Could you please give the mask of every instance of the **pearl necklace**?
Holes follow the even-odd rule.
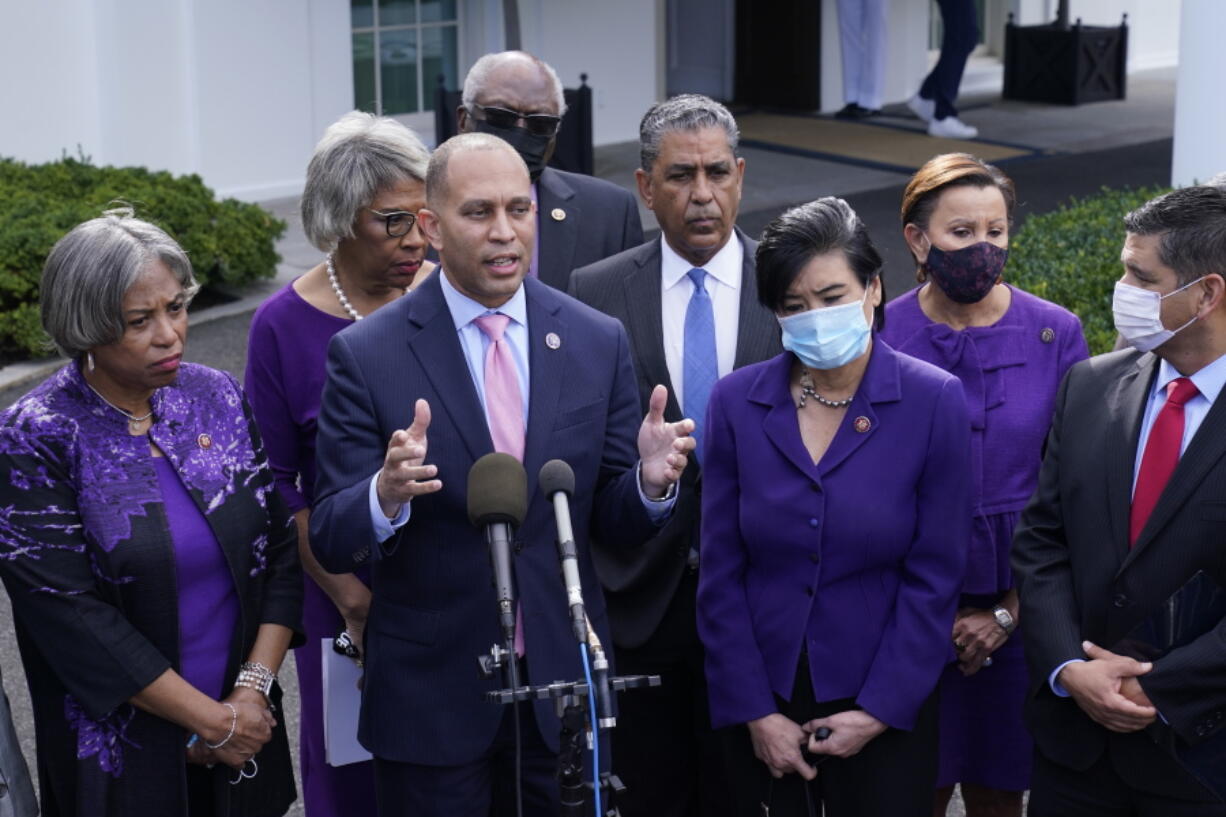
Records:
[[[329,280],[332,288],[343,310],[355,321],[360,321],[364,317],[353,307],[340,285],[333,261],[333,257],[331,253],[326,257],[326,267]]]
[[[112,403],[87,381],[84,381],[88,388],[100,398],[107,405],[127,418],[130,432],[135,435],[140,434],[140,425],[151,418],[153,414],[153,410],[142,416],[138,417],[132,413]]]
[[[814,398],[820,405],[835,409],[846,407],[854,400],[854,393],[845,399],[836,401],[825,398],[816,392],[807,367],[804,367],[800,378],[801,396],[797,405],[797,409],[803,409],[809,397]]]

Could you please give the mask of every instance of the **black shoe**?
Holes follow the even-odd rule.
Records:
[[[840,110],[834,114],[835,118],[847,120],[859,120],[878,115],[881,111],[878,109],[868,109],[863,107],[856,103],[849,103]]]

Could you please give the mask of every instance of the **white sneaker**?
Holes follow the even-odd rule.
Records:
[[[934,120],[935,112],[935,101],[923,98],[917,93],[906,102],[909,109],[919,118],[926,123],[930,123]]]
[[[965,123],[955,116],[951,116],[943,119],[935,119],[930,122],[928,129],[929,136],[958,139],[974,139],[978,134],[978,129]]]

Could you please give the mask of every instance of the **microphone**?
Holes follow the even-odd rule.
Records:
[[[588,639],[588,629],[577,562],[577,551],[574,539],[568,500],[574,491],[575,479],[573,471],[567,463],[557,458],[545,463],[539,473],[539,483],[542,492],[553,504],[557,530],[557,544],[562,574],[572,621],[572,630],[579,644],[586,643]]]
[[[469,519],[474,526],[484,529],[493,568],[501,629],[508,649],[514,644],[516,623],[510,549],[512,530],[523,522],[527,507],[526,473],[520,462],[513,456],[503,453],[490,453],[477,460],[470,470],[468,477],[467,507]]]
[[[616,718],[613,714],[612,699],[609,683],[609,664],[601,643],[595,631],[585,619],[586,627],[592,659],[592,670],[595,702],[597,709],[598,729],[608,729],[616,726]]]

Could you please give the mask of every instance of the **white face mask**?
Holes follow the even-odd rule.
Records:
[[[1121,282],[1116,282],[1113,299],[1113,316],[1116,330],[1129,344],[1139,351],[1148,352],[1160,346],[1197,319],[1196,315],[1175,330],[1166,329],[1161,320],[1161,301],[1194,285],[1203,279],[1197,279],[1165,295]]]

